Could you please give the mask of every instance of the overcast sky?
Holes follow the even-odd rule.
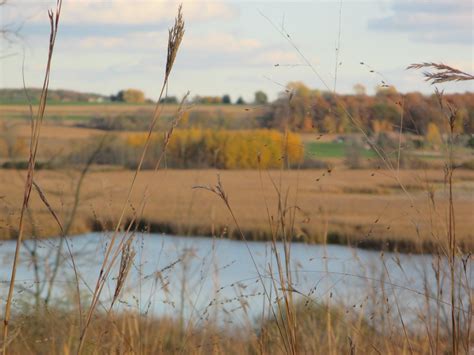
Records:
[[[183,10],[186,23],[186,32],[169,85],[169,95],[182,96],[188,89],[192,95],[221,95],[228,92],[234,100],[241,95],[249,101],[256,90],[265,90],[273,100],[288,81],[302,81],[313,88],[334,90],[335,79],[336,47],[340,37],[339,63],[336,85],[337,92],[349,93],[357,82],[366,86],[369,93],[383,80],[404,92],[413,91],[432,92],[434,88],[424,82],[420,73],[403,69],[410,63],[425,61],[443,62],[473,73],[473,6],[471,0],[442,0],[314,1],[184,1]],[[171,27],[179,2],[152,0],[63,0],[63,11],[53,64],[50,88],[64,88],[110,95],[125,87],[142,89],[148,97],[156,98],[163,75],[166,54],[167,28]],[[17,28],[21,23],[20,38],[0,42],[1,87],[22,87],[22,58],[25,62],[25,78],[28,86],[41,87],[46,56],[49,26],[46,10],[54,6],[55,1],[8,0],[7,5],[0,7],[2,27]],[[473,91],[472,83],[442,85],[448,91]],[[313,65],[311,69],[292,45]],[[290,41],[280,33],[288,33]]]

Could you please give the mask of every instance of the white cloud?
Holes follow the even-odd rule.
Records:
[[[86,36],[79,38],[76,43],[70,42],[71,47],[78,47],[82,49],[95,50],[112,50],[123,51],[129,49],[138,49],[142,50],[149,49],[161,49],[165,47],[168,37],[168,33],[164,31],[143,31],[139,32],[131,32],[118,36],[104,36],[100,35]]]
[[[163,1],[120,0],[110,1],[73,0],[67,4],[71,7],[65,10],[63,21],[66,23],[90,23],[113,24],[135,24],[154,23],[174,18],[180,2],[171,0]],[[183,11],[187,19],[194,20],[204,21],[217,18],[222,19],[227,19],[231,18],[235,15],[235,11],[230,5],[218,2],[204,1],[185,1],[183,5]]]
[[[176,15],[179,4],[183,2],[183,12],[186,20],[193,21],[208,21],[214,19],[222,19],[227,20],[235,17],[238,13],[234,5],[227,3],[204,0],[186,0],[182,1],[172,0],[68,0],[63,2],[61,23],[79,25],[95,24],[108,25],[135,25],[154,24],[172,20]],[[46,22],[46,9],[55,9],[55,1],[51,0],[44,1],[25,1],[14,3],[1,10],[3,20],[9,23],[17,21],[21,18],[26,19],[30,22]]]
[[[209,33],[200,35],[194,34],[186,34],[182,44],[182,48],[191,51],[211,53],[244,53],[253,51],[262,48],[262,43],[258,40],[253,38],[241,37],[228,33]],[[151,48],[152,44],[154,48],[164,48],[167,42],[168,35],[167,31],[139,31],[135,32],[129,32],[122,35],[112,36],[86,36],[79,39],[77,44],[80,48],[87,49],[107,49],[124,50],[128,48],[144,49]]]
[[[287,66],[299,65],[301,61],[298,55],[293,51],[287,51],[275,49],[270,49],[259,53],[254,57],[249,60],[256,65],[269,65],[273,66],[278,64],[280,66],[284,66],[289,65]]]
[[[472,23],[473,19],[472,15],[473,5],[471,0],[395,0],[391,6],[391,14],[385,17],[369,20],[369,29],[380,31],[408,33],[412,40],[439,43],[460,43],[472,45],[473,34],[472,29]]]
[[[229,33],[210,33],[202,36],[198,35],[189,35],[184,46],[189,49],[200,51],[208,51],[226,53],[237,53],[250,52],[261,48],[262,46],[261,42],[257,39],[240,37]]]
[[[291,50],[286,51],[264,44],[259,39],[222,32],[220,33],[209,33],[200,35],[188,33],[183,40],[179,60],[194,68],[206,67],[210,65],[214,67],[225,67],[230,65],[259,66],[272,66],[276,64],[285,65],[294,65],[300,63],[297,55]],[[65,43],[70,51],[77,47],[83,50],[97,53],[102,51],[115,52],[119,54],[133,50],[140,56],[151,54],[155,56],[157,52],[166,49],[167,31],[151,31],[149,32],[132,32],[117,36],[91,36],[83,37],[74,42]]]

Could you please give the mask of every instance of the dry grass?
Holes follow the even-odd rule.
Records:
[[[65,125],[61,125],[55,124],[51,122],[48,122],[43,126],[42,135],[40,139],[44,141],[49,141],[54,140],[59,143],[61,142],[63,146],[72,139],[86,139],[95,136],[103,135],[105,133],[97,129],[81,128]],[[15,126],[17,130],[16,133],[20,139],[29,137],[29,126],[27,122],[20,122]]]
[[[57,0],[55,11],[49,9],[48,14],[50,25],[50,33],[48,51],[48,57],[40,100],[37,110],[34,112],[30,105],[31,135],[29,150],[29,156],[27,174],[24,184],[24,190],[22,206],[20,210],[18,224],[18,231],[16,241],[16,246],[11,271],[11,276],[9,282],[9,289],[5,304],[3,334],[2,338],[3,342],[2,347],[3,353],[7,354],[8,338],[8,329],[11,312],[11,306],[13,299],[13,293],[15,285],[17,267],[23,238],[25,229],[24,222],[28,213],[28,207],[33,186],[35,183],[34,177],[35,167],[39,143],[39,139],[45,111],[50,77],[52,57],[56,39],[62,5],[62,0]],[[35,185],[39,191],[38,185]]]
[[[422,63],[412,64],[406,68],[409,69],[426,69],[423,73],[425,80],[433,84],[437,84],[447,82],[469,81],[474,80],[474,76],[472,74],[464,72],[460,70],[445,64],[441,63],[427,62]]]
[[[73,150],[77,144],[81,144],[92,137],[98,137],[108,133],[103,130],[76,126],[80,120],[86,121],[92,117],[112,117],[137,113],[141,116],[150,117],[153,113],[154,105],[115,105],[111,104],[89,106],[73,105],[47,106],[45,119],[39,139],[42,149],[39,153],[39,159],[48,160],[52,157],[66,154]],[[7,122],[12,128],[11,132],[19,141],[26,142],[30,139],[30,121],[22,119],[20,120],[10,119],[16,116],[26,117],[30,114],[28,106],[16,105],[0,105],[0,127],[2,122]],[[211,116],[218,114],[225,116],[229,115],[236,118],[243,117],[252,117],[259,112],[250,106],[220,105],[193,105],[186,110],[190,113],[198,111]],[[164,105],[161,112],[161,116],[174,116],[179,108],[179,105]],[[127,131],[112,131],[113,136],[126,137],[135,132]],[[0,138],[0,154],[4,154],[5,148],[4,143]],[[26,146],[18,158],[26,159]],[[48,117],[65,117],[60,120],[48,120]],[[78,119],[67,119],[72,116]]]
[[[105,104],[83,105],[68,105],[51,105],[47,107],[46,113],[46,117],[59,116],[71,116],[88,118],[88,117],[113,115],[122,114],[131,114],[139,112],[147,112],[151,115],[155,106],[151,104],[136,105],[130,104]],[[258,107],[251,104],[247,105],[193,105],[189,112],[196,111],[214,113],[218,111],[224,114],[241,114],[247,116],[258,111]],[[29,109],[27,105],[0,105],[0,118],[9,118],[12,116],[29,116]],[[179,105],[175,104],[168,104],[163,107],[163,115],[171,115],[175,113]]]
[[[304,240],[321,243],[327,222],[331,242],[345,242],[344,237],[371,247],[370,241],[389,240],[407,242],[435,241],[438,235],[441,239],[446,230],[445,210],[447,202],[443,186],[443,171],[408,170],[400,172],[400,178],[408,186],[414,203],[397,186],[393,179],[384,175],[384,170],[334,170],[330,174],[325,170],[285,171],[282,175],[284,186],[291,186],[289,195],[293,196],[298,185],[298,204],[300,209],[296,216],[296,229]],[[159,172],[142,172],[137,181],[137,191],[132,197],[132,203],[137,203],[143,199],[143,187],[149,185],[149,196],[143,219],[155,224],[163,230],[185,234],[199,232],[208,234],[221,227],[234,225],[218,199],[201,191],[191,190],[194,185],[204,185],[215,181],[216,170],[166,170]],[[249,233],[248,239],[269,238],[264,196],[271,207],[276,206],[276,195],[269,177],[278,178],[279,172],[263,173],[263,191],[259,181],[258,171],[220,171],[221,177],[242,229]],[[93,221],[106,224],[115,221],[122,197],[126,192],[133,173],[129,171],[97,172],[90,172],[84,182],[78,216],[71,230],[76,233],[91,230]],[[0,202],[4,211],[8,211],[0,221],[0,232],[3,238],[13,237],[23,187],[14,171],[0,170]],[[459,170],[455,177],[455,193],[457,197],[457,213],[456,218],[459,240],[472,248],[471,218],[474,200],[471,193],[474,182],[474,172]],[[39,171],[36,178],[54,208],[59,214],[67,210],[73,199],[72,188],[75,172],[69,171]],[[37,224],[36,228],[43,237],[59,234],[49,214],[37,196],[33,196],[31,208]],[[434,190],[436,212],[428,211],[432,203],[426,189]]]
[[[217,325],[212,322],[198,325],[192,324],[184,331],[177,320],[170,318],[159,318],[141,316],[135,313],[125,312],[109,317],[99,312],[94,320],[89,337],[83,352],[87,354],[244,354],[286,354],[274,321],[267,320],[259,330],[250,327],[238,327],[230,325]],[[353,351],[362,352],[366,354],[399,354],[408,353],[406,340],[395,334],[391,337],[381,337],[377,330],[366,322],[353,314],[349,316],[343,308],[334,307],[327,318],[327,308],[320,305],[306,306],[298,305],[297,310],[298,321],[297,330],[297,339],[300,344],[300,353],[307,354],[349,354]],[[79,328],[78,319],[73,312],[52,308],[44,311],[27,313],[16,319],[12,325],[12,330],[16,335],[9,346],[12,354],[34,353],[39,354],[61,353],[66,354],[73,353],[77,346],[76,334]],[[413,336],[410,340],[415,347],[415,355],[428,353],[428,339]],[[332,344],[328,341],[327,326],[328,319],[332,323]]]

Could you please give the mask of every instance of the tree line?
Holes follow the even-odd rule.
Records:
[[[269,102],[268,97],[263,91],[255,92],[253,101],[248,103],[240,97],[233,102],[230,95],[216,96],[196,96],[189,102],[193,104],[232,104],[243,105],[247,104],[260,105],[261,109],[248,113],[255,127],[281,129],[287,127],[294,131],[305,132],[336,133],[348,133],[360,131],[360,128],[372,133],[398,131],[401,123],[405,132],[422,135],[438,130],[441,134],[447,130],[443,112],[435,95],[424,95],[418,92],[400,93],[393,87],[378,88],[375,95],[367,95],[363,86],[359,84],[354,87],[354,94],[336,94],[332,92],[311,89],[300,82],[291,82],[274,102]],[[67,102],[105,102],[109,101],[129,103],[144,103],[151,102],[142,91],[135,89],[127,89],[109,97],[93,94],[85,94],[67,90],[50,90],[49,100]],[[456,133],[474,134],[474,93],[445,94],[445,98],[456,110]],[[21,89],[0,89],[0,103],[15,103],[24,98],[25,92]],[[161,99],[163,103],[175,104],[179,102],[177,97],[171,96]],[[34,103],[40,93],[37,89],[29,89],[29,95]]]
[[[283,134],[275,130],[222,130],[200,129],[176,129],[169,142],[166,152],[166,158],[161,162],[170,168],[204,168],[237,169],[278,168],[283,165],[291,167],[301,164],[304,158],[304,147],[299,135],[293,133]],[[138,132],[120,136],[115,135],[107,136],[107,140],[94,160],[96,164],[119,165],[134,169],[139,160],[147,134],[142,132]],[[160,133],[154,133],[151,139],[150,148],[144,159],[142,167],[146,169],[153,169],[162,151],[164,135]],[[76,164],[85,162],[98,144],[97,139],[93,138],[87,145],[81,144],[66,159],[69,163]]]
[[[374,96],[368,96],[360,85],[355,88],[356,94],[343,95],[325,91],[313,90],[299,82],[289,83],[286,90],[271,104],[260,120],[263,127],[274,128],[288,127],[296,131],[306,131],[326,133],[347,133],[360,131],[359,127],[368,132],[378,133],[382,132],[399,131],[401,123],[404,132],[425,135],[435,126],[442,133],[447,130],[444,113],[435,95],[424,95],[418,92],[406,93],[398,93],[394,87],[379,88]],[[456,109],[455,130],[458,133],[474,134],[474,93],[467,92],[456,94],[444,94],[446,101]]]

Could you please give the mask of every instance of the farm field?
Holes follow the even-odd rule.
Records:
[[[96,117],[111,117],[111,120],[119,122],[121,115],[140,115],[145,123],[152,112],[153,106],[147,105],[108,104],[107,105],[91,104],[89,105],[53,105],[47,107],[47,115],[41,131],[39,159],[44,161],[62,155],[66,155],[82,144],[96,144],[100,137],[107,135],[125,139],[136,132],[125,129],[109,131],[91,126],[86,123]],[[367,146],[359,145],[355,148],[351,148],[351,140],[354,136],[360,139],[359,135],[349,134],[323,134],[306,132],[298,134],[304,147],[304,154],[306,158],[327,162],[334,165],[343,166],[348,153],[352,149],[356,150],[360,160],[360,165],[369,166],[374,166],[378,158],[377,154]],[[27,106],[21,105],[0,105],[0,128],[4,129],[3,135],[9,136],[10,141],[15,136],[20,146],[25,147],[31,133],[31,126],[27,118],[28,110]],[[235,105],[197,105],[190,108],[190,113],[199,111],[204,117],[217,114],[242,119],[254,119],[260,109],[249,106],[242,107]],[[437,151],[429,150],[413,150],[409,153],[429,167],[441,169],[445,155],[442,149]],[[468,162],[474,160],[474,151],[468,148],[460,147],[455,147],[456,155],[460,162]],[[163,116],[176,114],[177,105],[164,105]],[[0,162],[6,160],[4,142],[0,130]],[[17,160],[26,159],[26,151],[24,147]],[[396,157],[396,152],[391,149],[386,151],[389,156]]]
[[[337,168],[330,172],[326,170],[282,171],[250,171],[182,170],[144,171],[139,175],[132,201],[135,210],[146,204],[145,213],[137,215],[143,227],[149,226],[154,231],[185,235],[211,235],[235,238],[235,227],[223,203],[209,191],[192,187],[202,185],[214,185],[219,175],[239,223],[249,240],[269,240],[271,236],[266,209],[267,204],[271,215],[277,215],[277,194],[274,183],[284,195],[288,192],[287,206],[297,206],[294,220],[290,218],[287,223],[294,224],[295,240],[317,243],[324,242],[359,245],[363,247],[413,250],[430,240],[428,248],[444,238],[446,227],[446,199],[442,172],[435,170],[400,170],[400,179],[407,192],[402,191],[396,180],[383,170],[349,170]],[[133,174],[129,171],[93,171],[87,175],[81,193],[78,213],[71,230],[78,233],[100,228],[107,229],[116,221]],[[455,176],[456,216],[459,242],[470,250],[474,248],[471,222],[474,205],[474,171],[458,170]],[[66,171],[37,171],[37,182],[54,210],[64,219],[72,205],[74,187],[77,182],[77,172]],[[0,202],[6,212],[0,223],[0,232],[3,239],[12,238],[15,234],[25,173],[9,170],[0,170]],[[30,207],[35,233],[39,236],[57,235],[59,231],[47,209],[35,192]]]
[[[328,242],[355,245],[369,248],[414,250],[422,244],[426,250],[437,244],[436,239],[444,240],[446,199],[441,153],[416,153],[428,166],[422,170],[404,169],[400,171],[400,177],[406,191],[402,191],[391,171],[380,169],[375,152],[361,145],[356,148],[365,169],[347,169],[345,162],[348,146],[344,140],[348,135],[300,133],[305,157],[324,162],[329,168],[285,171],[281,173],[276,170],[258,172],[257,170],[163,170],[155,174],[149,171],[142,172],[138,178],[139,187],[135,190],[134,203],[140,206],[145,188],[150,187],[145,212],[138,217],[143,227],[148,223],[153,230],[188,235],[220,235],[225,227],[227,236],[236,237],[235,227],[221,201],[207,191],[192,189],[194,185],[213,185],[219,172],[240,223],[250,240],[269,240],[271,235],[265,203],[276,215],[277,193],[273,184],[281,181],[281,192],[288,193],[287,204],[299,207],[291,222],[296,240],[314,243]],[[99,140],[103,135],[112,135],[126,139],[137,132],[122,130],[112,132],[80,125],[96,116],[105,115],[116,117],[125,114],[151,115],[152,105],[102,104],[52,105],[47,107],[47,118],[43,125],[40,138],[40,162],[66,155]],[[114,225],[133,173],[119,166],[93,166],[83,185],[78,212],[72,227],[75,234]],[[78,172],[72,169],[75,164],[37,172],[37,180],[55,210],[66,217],[71,207]],[[25,171],[0,170],[0,200],[6,213],[0,224],[0,236],[5,239],[14,237]],[[473,206],[474,171],[456,170],[457,225],[459,240],[472,248],[472,233],[469,227]],[[18,142],[27,142],[31,132],[29,120],[13,118],[27,116],[28,108],[23,105],[0,105],[0,122],[6,123]],[[58,230],[43,203],[35,195],[31,207],[33,222],[30,226],[36,235],[44,237],[58,234]],[[211,115],[218,111],[225,114],[254,115],[255,111],[235,105],[196,105],[191,110],[200,110]],[[472,159],[472,149],[459,149],[464,160]],[[174,114],[177,109],[177,105],[164,105],[164,114]],[[428,199],[433,190],[434,201]],[[19,155],[18,160],[27,159]]]
[[[154,111],[155,104],[136,104],[120,103],[94,104],[62,103],[58,104],[48,105],[46,109],[45,118],[50,120],[59,119],[67,121],[87,120],[96,116],[123,114],[131,114],[139,112],[150,114]],[[212,114],[217,111],[226,114],[236,114],[247,115],[252,114],[261,109],[257,106],[251,105],[201,105],[197,104],[189,108],[190,111],[201,111]],[[20,105],[0,104],[0,119],[9,118],[29,118],[30,112],[28,105]],[[178,105],[172,104],[167,104],[163,106],[163,115],[171,115],[176,113],[178,109]],[[33,107],[34,111],[37,108]]]
[[[306,145],[306,153],[315,157],[330,158],[343,158],[346,154],[347,146],[342,142],[308,142]],[[363,158],[372,158],[376,157],[376,153],[368,148],[361,147],[357,149]]]

